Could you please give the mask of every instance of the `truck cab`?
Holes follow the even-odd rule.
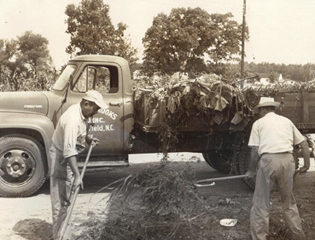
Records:
[[[132,81],[128,62],[124,59],[116,56],[96,55],[82,55],[72,59],[66,66],[50,91],[42,92],[12,92],[0,93],[0,196],[29,196],[38,190],[43,184],[48,175],[49,163],[49,149],[53,132],[60,116],[72,105],[80,102],[86,91],[94,89],[100,92],[108,106],[108,109],[101,109],[89,122],[89,133],[100,140],[91,157],[89,167],[100,168],[111,166],[128,166],[129,138],[134,125],[133,112],[133,104]]]

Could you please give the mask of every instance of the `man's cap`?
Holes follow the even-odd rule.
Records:
[[[104,109],[108,108],[108,106],[104,101],[102,94],[95,90],[91,90],[87,91],[85,95],[82,99],[84,99],[88,101],[93,102],[102,109]]]
[[[257,106],[255,107],[258,108],[265,107],[269,107],[271,106],[277,108],[280,106],[280,103],[275,101],[273,97],[261,97],[259,102]]]

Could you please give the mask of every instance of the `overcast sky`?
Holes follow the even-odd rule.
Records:
[[[246,45],[246,61],[283,63],[288,64],[298,64],[315,63],[315,0],[247,0],[247,22],[249,29],[250,38]],[[81,0],[0,0],[0,39],[11,39],[21,35],[26,31],[30,30],[34,33],[40,34],[48,39],[50,53],[57,68],[67,62],[69,56],[65,53],[65,49],[69,43],[69,36],[65,32],[66,28],[65,21],[65,9],[68,4],[73,3],[78,4]],[[224,13],[231,12],[236,20],[241,24],[243,0],[104,0],[110,7],[110,15],[115,26],[119,21],[128,25],[127,31],[134,46],[142,53],[142,39],[147,29],[151,26],[153,18],[159,13],[163,12],[169,15],[171,8],[182,7],[200,7],[210,13]]]

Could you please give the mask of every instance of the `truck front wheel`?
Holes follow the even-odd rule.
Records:
[[[46,179],[45,170],[43,160],[44,159],[43,148],[35,139],[20,135],[18,136],[14,135],[2,137],[0,139],[0,196],[7,197],[23,197],[32,195],[34,193],[42,186]]]

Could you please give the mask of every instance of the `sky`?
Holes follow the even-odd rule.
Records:
[[[246,0],[247,4],[246,13],[246,20],[249,30],[249,39],[245,45],[246,56],[245,61],[258,63],[263,62],[291,64],[300,64],[315,63],[315,33],[314,29],[315,23],[315,0]],[[65,51],[70,41],[69,35],[65,33],[67,27],[65,23],[66,18],[65,9],[68,4],[78,4],[81,0],[0,0],[0,39],[15,39],[26,31],[31,31],[36,34],[40,34],[49,40],[49,50],[57,69],[68,61],[70,57]],[[103,0],[110,7],[109,14],[115,27],[119,21],[128,25],[126,33],[131,40],[132,46],[138,49],[138,57],[141,58],[143,49],[142,40],[146,31],[152,24],[153,18],[162,12],[169,14],[172,8],[183,7],[199,7],[210,13],[224,13],[231,12],[237,22],[242,23],[243,0]]]

